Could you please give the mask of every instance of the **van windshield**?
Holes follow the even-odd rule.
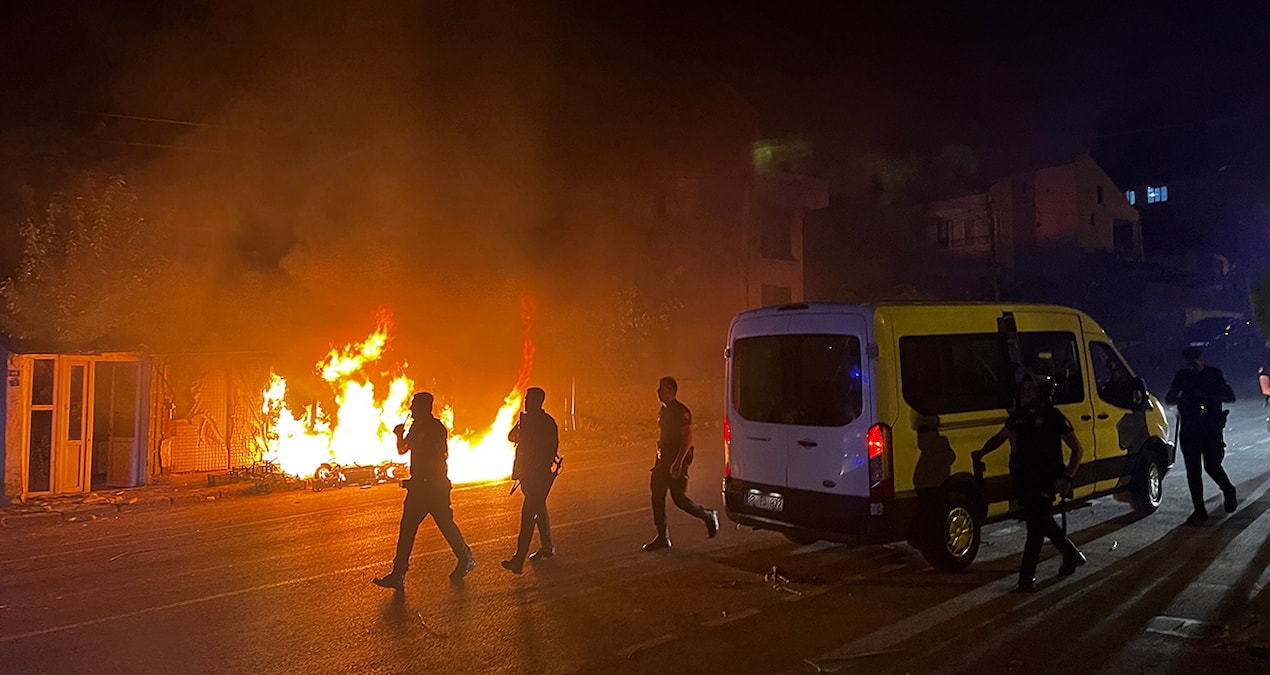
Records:
[[[732,406],[743,419],[758,422],[825,427],[845,426],[860,416],[863,406],[860,341],[858,337],[849,335],[792,334],[762,336],[737,339],[732,348],[732,385],[730,394]]]

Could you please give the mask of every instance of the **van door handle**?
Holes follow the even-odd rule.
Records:
[[[1083,421],[1088,421],[1093,420],[1091,416],[1087,414],[1083,415],[1079,418]]]
[[[799,446],[806,447],[815,447],[819,444],[817,442],[808,440],[800,440],[796,442]]]
[[[747,436],[747,439],[751,440],[762,441],[768,441],[773,440],[769,437],[763,437]]]
[[[1105,413],[1101,413],[1097,415],[1097,418],[1101,420],[1109,419],[1109,415]]]

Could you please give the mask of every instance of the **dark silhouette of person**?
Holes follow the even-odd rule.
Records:
[[[1009,439],[1011,446],[1010,471],[1014,493],[1024,512],[1027,532],[1019,573],[1018,591],[1031,593],[1035,588],[1035,573],[1044,539],[1048,538],[1063,555],[1063,562],[1059,570],[1061,577],[1070,575],[1087,560],[1053,518],[1052,509],[1055,496],[1071,494],[1074,477],[1081,461],[1083,450],[1069,420],[1052,404],[1053,384],[1048,377],[1032,374],[1025,377],[1020,386],[1020,404],[1008,417],[1002,429],[971,455],[976,463]],[[1062,443],[1070,448],[1070,458],[1064,468]]]
[[[508,434],[508,440],[516,445],[512,479],[518,480],[523,499],[517,548],[512,558],[502,562],[502,567],[520,575],[527,556],[534,561],[551,558],[555,555],[546,501],[556,475],[555,468],[559,444],[557,422],[542,408],[546,395],[542,388],[533,387],[526,390],[523,410],[516,424]],[[539,532],[540,548],[534,554],[528,555],[535,527]]]
[[[1225,450],[1223,432],[1227,413],[1221,404],[1235,401],[1235,394],[1219,368],[1206,365],[1198,348],[1188,347],[1181,353],[1188,366],[1176,372],[1164,403],[1177,405],[1179,420],[1179,438],[1186,469],[1188,485],[1194,509],[1185,522],[1189,525],[1200,525],[1209,519],[1204,502],[1202,468],[1218,485],[1224,496],[1224,511],[1232,513],[1238,505],[1235,488],[1222,466]]]
[[[668,376],[660,379],[657,394],[662,406],[658,416],[659,436],[656,460],[651,470],[650,487],[654,523],[657,530],[656,538],[644,545],[642,550],[651,551],[672,547],[668,536],[665,503],[666,494],[669,490],[676,507],[702,520],[706,526],[708,538],[716,537],[719,527],[717,511],[700,507],[687,496],[688,470],[693,458],[693,450],[691,432],[692,418],[690,410],[677,399],[678,384],[674,378]]]
[[[411,400],[412,421],[408,433],[401,423],[394,428],[399,454],[410,453],[411,477],[405,483],[407,495],[404,501],[397,544],[392,569],[387,575],[373,579],[374,584],[402,591],[411,553],[419,525],[428,515],[432,516],[439,530],[451,548],[457,560],[456,566],[450,575],[452,581],[460,581],[475,567],[475,560],[454,520],[450,502],[451,484],[447,475],[448,443],[448,431],[442,422],[432,415],[433,395],[427,392],[418,392]]]
[[[936,488],[944,484],[951,474],[956,458],[956,454],[947,438],[938,432],[939,417],[934,416],[924,416],[917,419],[917,434],[919,455],[913,473],[913,487],[920,490]]]

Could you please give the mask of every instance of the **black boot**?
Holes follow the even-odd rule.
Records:
[[[400,573],[393,571],[381,577],[371,579],[373,583],[381,587],[400,591],[404,589],[404,573]]]
[[[1087,561],[1086,556],[1073,546],[1071,550],[1064,555],[1064,560],[1058,572],[1060,576],[1069,576],[1073,574],[1077,568],[1084,565]]]
[[[643,551],[653,551],[670,548],[672,545],[667,535],[659,534],[655,539],[643,545]]]
[[[523,573],[524,558],[519,555],[517,555],[510,559],[502,561],[501,566],[515,574],[519,575]]]
[[[474,569],[476,563],[470,547],[465,548],[465,557],[456,561],[456,565],[450,576],[451,581],[457,582],[462,581],[462,579]]]

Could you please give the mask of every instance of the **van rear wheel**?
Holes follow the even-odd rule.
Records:
[[[1162,484],[1163,474],[1158,457],[1153,450],[1144,450],[1144,456],[1131,480],[1130,496],[1131,505],[1135,513],[1144,516],[1148,515],[1156,511],[1162,502]]]
[[[935,568],[947,571],[958,572],[967,569],[976,557],[981,541],[982,510],[974,499],[963,492],[953,490],[941,493],[932,509],[928,513],[920,548],[924,558]]]

